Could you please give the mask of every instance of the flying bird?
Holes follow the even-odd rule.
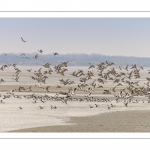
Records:
[[[36,54],[33,58],[37,59],[38,58],[38,54]]]
[[[41,53],[44,51],[40,49],[40,50],[37,51]]]
[[[53,52],[54,56],[59,55],[56,51],[54,54]]]
[[[5,56],[9,54],[3,53]]]
[[[26,41],[25,41],[21,36],[21,40],[24,42],[28,42]]]
[[[25,56],[25,53],[22,53],[21,56]]]

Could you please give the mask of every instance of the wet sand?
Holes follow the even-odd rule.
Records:
[[[150,110],[133,110],[135,111],[131,111],[113,112],[105,113],[93,116],[85,117],[71,117],[69,121],[69,123],[73,124],[75,125],[63,125],[49,126],[32,128],[17,130],[11,132],[150,132]]]
[[[138,98],[139,102],[137,103],[129,103],[128,107],[125,107],[123,103],[122,102],[116,103],[114,98],[110,96],[111,102],[98,102],[92,101],[94,102],[80,101],[68,101],[67,104],[66,104],[61,101],[46,100],[44,104],[39,101],[35,104],[32,103],[33,99],[19,98],[12,98],[14,97],[7,99],[4,100],[5,103],[1,103],[0,106],[0,122],[1,120],[0,128],[0,132],[5,132],[10,131],[37,127],[50,126],[69,125],[69,126],[77,122],[75,121],[72,122],[72,117],[87,117],[87,116],[92,118],[102,114],[114,112],[118,112],[119,113],[123,111],[143,110],[150,111],[150,106],[145,97],[145,102],[144,103],[140,100],[144,98]],[[116,106],[116,107],[109,109],[107,109],[107,105],[110,105],[111,103]],[[57,106],[57,109],[51,109],[51,105],[53,106]],[[20,105],[24,109],[18,109]],[[43,106],[43,109],[40,109],[39,106]],[[90,108],[89,105],[93,106],[93,108]],[[22,93],[22,92],[19,94],[28,94],[26,93]],[[99,105],[97,108],[95,104]],[[132,121],[132,116],[131,119]],[[88,131],[91,132],[93,131]]]

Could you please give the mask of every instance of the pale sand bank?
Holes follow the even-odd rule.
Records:
[[[132,111],[128,111],[116,112],[105,113],[93,116],[85,117],[71,117],[69,123],[73,124],[75,125],[61,125],[51,126],[39,127],[24,129],[13,131],[11,132],[150,132],[150,110],[136,110]]]
[[[39,101],[35,104],[32,103],[32,99],[19,98],[15,98],[11,97],[13,98],[5,99],[4,104],[2,102],[0,105],[0,118],[1,122],[0,127],[0,132],[4,132],[26,128],[31,128],[45,126],[64,125],[68,125],[68,122],[70,118],[75,117],[80,117],[93,116],[98,115],[104,113],[109,113],[119,111],[119,112],[123,111],[140,110],[150,110],[150,104],[146,102],[144,104],[141,100],[141,98],[139,98],[139,103],[129,103],[129,107],[125,107],[123,103],[122,102],[118,103],[115,102],[115,99],[111,98],[113,100],[110,102],[98,102],[74,101],[70,101],[69,100],[67,104],[65,104],[60,101],[45,101],[45,103],[42,103]],[[117,107],[115,107],[109,110],[107,109],[107,105],[110,105],[111,103]],[[50,105],[55,106],[57,106],[57,109],[51,109]],[[95,108],[95,103],[99,105],[99,107]],[[43,106],[43,109],[40,109],[39,106]],[[93,108],[90,108],[89,105],[93,106]],[[23,109],[19,109],[20,105]],[[22,93],[20,94],[24,94],[26,93]]]

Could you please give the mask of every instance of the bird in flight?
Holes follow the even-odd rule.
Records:
[[[24,42],[28,42],[26,41],[25,41],[21,36],[21,40]]]
[[[5,56],[9,54],[3,53]]]
[[[54,54],[53,52],[54,56],[59,55],[56,51]]]
[[[25,53],[22,53],[21,56],[25,56]]]
[[[44,51],[40,49],[40,50],[37,51],[41,53]]]
[[[38,54],[36,54],[33,58],[37,59],[38,58]]]

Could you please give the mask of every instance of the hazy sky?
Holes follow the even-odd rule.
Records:
[[[30,53],[35,52],[40,49],[44,50],[44,54],[50,53],[57,52],[61,54],[70,53],[95,53],[107,55],[118,55],[131,56],[150,57],[150,18],[89,18],[0,18],[0,53],[7,53]],[[21,42],[21,37],[29,42],[25,43]]]

